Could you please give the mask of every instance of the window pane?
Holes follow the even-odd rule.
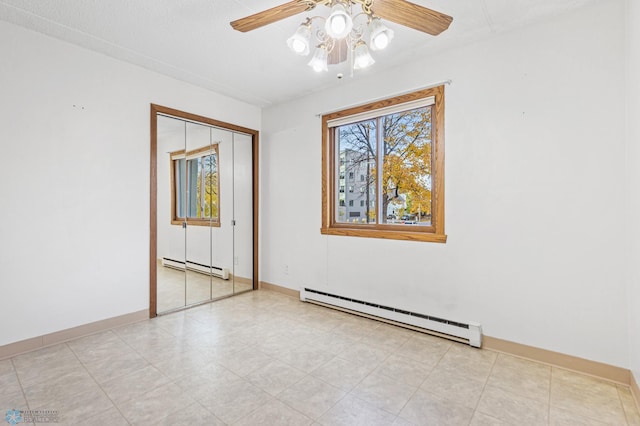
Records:
[[[205,188],[203,192],[204,196],[203,202],[204,204],[204,217],[206,218],[217,219],[218,215],[218,183],[217,160],[215,153],[202,158],[203,170],[204,177],[203,180]]]
[[[186,202],[186,193],[185,164],[186,160],[183,158],[174,161],[174,171],[176,190],[177,196],[175,197],[177,217],[184,218],[185,210],[184,206]]]
[[[336,192],[337,199],[335,216],[336,222],[361,224],[376,223],[376,192],[377,136],[376,120],[369,120],[361,122],[340,126],[335,129],[336,150],[338,157],[336,172],[338,180],[336,186],[340,190]],[[349,185],[348,192],[345,192],[345,175],[351,179],[355,176],[364,176],[365,179]]]
[[[199,179],[200,175],[200,169],[199,158],[187,160],[188,187],[187,196],[187,218],[196,218],[200,217],[199,191],[200,185]]]
[[[384,136],[384,145],[382,187],[383,192],[381,202],[384,222],[414,226],[431,225],[432,152],[431,117],[432,107],[429,106],[385,116],[381,118]]]

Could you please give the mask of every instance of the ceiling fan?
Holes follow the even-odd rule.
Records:
[[[374,16],[382,18],[435,36],[448,28],[453,19],[451,16],[411,3],[405,0],[379,0],[361,1],[355,0],[347,3],[355,3],[368,4]],[[231,22],[231,26],[236,30],[243,32],[247,32],[278,21],[314,9],[317,4],[330,5],[332,0],[293,0],[275,7]]]
[[[234,21],[230,23],[234,29],[243,32],[251,31],[301,13],[311,11],[318,5],[331,7],[331,14],[327,18],[316,16],[307,19],[301,24],[296,33],[286,41],[293,52],[302,55],[308,55],[312,36],[312,20],[322,20],[326,24],[314,34],[318,44],[313,58],[309,64],[317,71],[327,71],[327,64],[336,64],[346,61],[349,52],[354,60],[352,69],[360,69],[371,65],[375,60],[370,56],[364,34],[369,34],[371,49],[376,50],[384,49],[393,36],[393,31],[381,23],[381,18],[435,36],[447,29],[454,18],[450,16],[404,0],[292,0],[286,3]],[[355,26],[354,21],[360,18],[367,21]],[[355,5],[360,5],[360,11],[353,9]]]

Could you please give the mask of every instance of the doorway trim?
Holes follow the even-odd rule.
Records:
[[[150,211],[149,282],[149,318],[157,317],[157,118],[159,113],[191,121],[198,122],[232,131],[243,133],[252,136],[252,168],[253,172],[252,187],[253,235],[253,281],[252,286],[253,290],[258,290],[258,246],[258,230],[259,220],[258,216],[259,194],[259,131],[202,116],[155,104],[150,104]]]

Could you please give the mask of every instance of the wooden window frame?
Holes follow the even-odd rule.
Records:
[[[171,197],[171,225],[181,225],[186,222],[188,225],[197,226],[220,227],[221,220],[220,187],[220,165],[218,143],[213,144],[190,151],[182,150],[171,152],[169,156],[170,160]],[[184,155],[184,159],[201,153],[205,155],[215,152],[218,178],[216,183],[218,198],[218,216],[215,218],[185,218],[179,217],[177,212],[176,193],[177,192],[175,170],[175,162],[178,160],[173,158],[177,155]]]
[[[421,90],[323,115],[322,120],[322,221],[321,234],[416,241],[446,243],[447,238],[444,226],[444,110],[445,103],[444,94],[444,85]],[[335,222],[336,204],[336,168],[335,133],[334,129],[328,125],[330,121],[360,114],[367,113],[397,105],[418,101],[430,97],[434,97],[434,102],[432,108],[432,201],[432,210],[431,226],[415,227],[404,225],[382,224],[362,224],[354,225],[350,223]]]

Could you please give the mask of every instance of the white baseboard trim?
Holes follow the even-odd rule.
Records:
[[[36,337],[0,346],[0,360],[12,357],[27,352],[50,346],[106,330],[144,320],[149,318],[149,311],[147,309],[86,324]]]

